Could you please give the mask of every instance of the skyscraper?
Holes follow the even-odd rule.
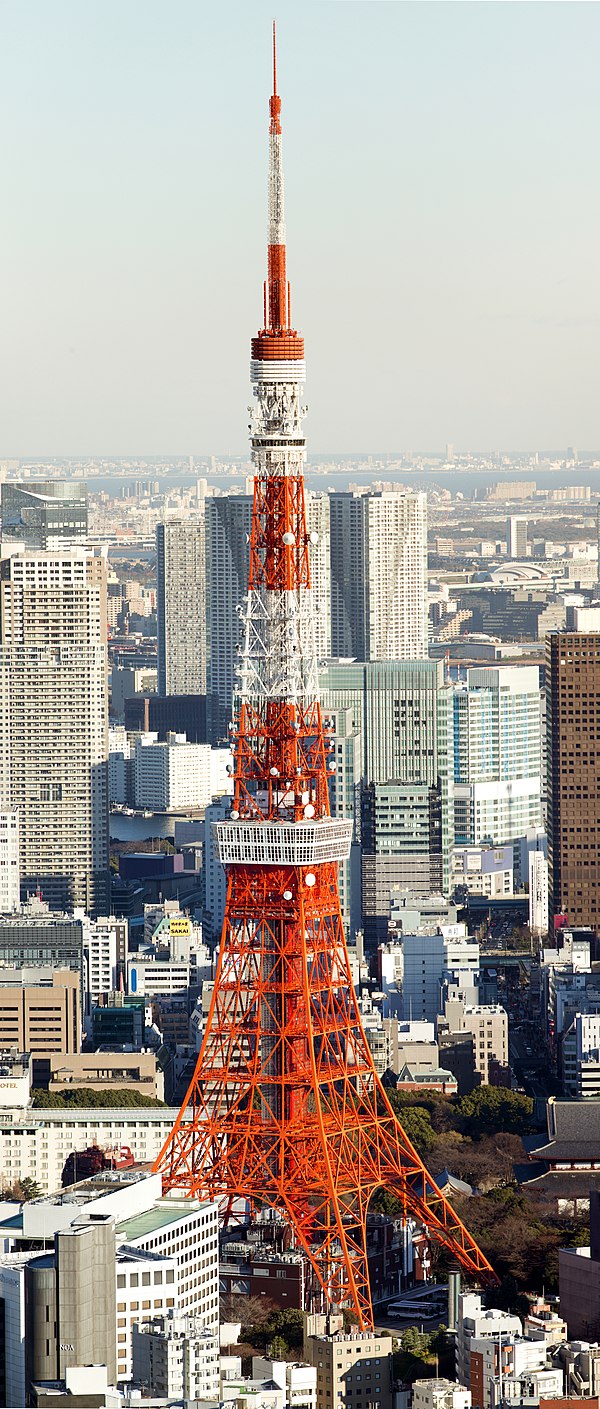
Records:
[[[373,948],[387,932],[392,891],[408,887],[424,895],[448,886],[449,864],[453,842],[452,686],[444,682],[444,667],[440,660],[366,662],[331,661],[321,667],[319,674],[322,701],[335,720],[343,713],[361,737],[360,768],[354,799],[347,797],[346,816],[354,804],[355,824],[362,843],[362,918],[367,948]],[[336,731],[336,748],[339,755],[343,743]]]
[[[5,482],[0,487],[1,538],[3,542],[10,541],[20,542],[28,549],[53,550],[86,539],[88,527],[87,485],[80,481],[48,480],[23,483]]]
[[[331,541],[331,649],[334,657],[354,657],[359,660],[416,660],[426,658],[428,647],[427,558],[427,502],[425,493],[398,490],[373,493],[335,492],[330,497]]]
[[[245,593],[249,566],[252,497],[248,495],[228,495],[206,499],[206,606],[207,684],[209,693],[216,695],[228,721],[231,713],[235,667],[240,636],[240,622],[238,607]]]
[[[528,522],[526,518],[513,516],[508,518],[507,523],[507,554],[512,559],[521,559],[527,557]]]
[[[108,863],[108,710],[106,620],[106,559],[82,548],[58,553],[16,553],[0,562],[0,808],[18,808],[21,885],[28,892],[40,890],[52,909],[63,911],[80,905],[92,913],[108,913],[110,886]]]
[[[158,691],[160,695],[181,695],[204,694],[206,690],[206,596],[205,573],[205,530],[204,515],[200,512],[195,518],[168,519],[156,529],[157,558]]]
[[[600,633],[555,632],[546,637],[546,694],[548,793],[548,841],[550,926],[554,915],[567,914],[569,925],[599,929],[600,923]]]
[[[542,823],[541,699],[538,666],[501,667],[468,669],[465,680],[454,686],[454,813],[455,837],[457,845],[476,845],[488,841],[498,846],[514,841]]]

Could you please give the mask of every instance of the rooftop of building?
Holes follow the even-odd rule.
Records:
[[[29,1201],[29,1207],[48,1205],[83,1205],[112,1193],[121,1192],[131,1186],[146,1180],[151,1172],[149,1164],[141,1164],[133,1168],[104,1170],[89,1178],[65,1188]]]
[[[127,1123],[150,1122],[166,1122],[172,1126],[179,1114],[179,1107],[133,1107],[49,1108],[32,1109],[25,1111],[20,1107],[6,1107],[0,1109],[0,1127],[22,1130],[34,1130],[48,1124],[64,1124],[103,1126],[114,1121]]]
[[[186,1199],[177,1200],[166,1198],[161,1200],[152,1208],[118,1224],[118,1232],[126,1241],[150,1235],[176,1222],[185,1220],[192,1214],[212,1206],[209,1201]]]
[[[8,1077],[17,1079],[20,1076],[27,1076],[30,1063],[30,1052],[19,1052],[15,1049],[2,1049],[0,1052],[0,1079]]]

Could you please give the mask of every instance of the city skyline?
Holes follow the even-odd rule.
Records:
[[[310,348],[311,444],[318,453],[463,444],[528,448],[600,442],[593,386],[598,310],[594,276],[598,196],[590,177],[598,109],[593,57],[599,21],[597,6],[529,5],[308,4],[299,13],[288,3],[279,5],[281,73],[288,97],[289,211],[295,227],[289,263]],[[3,10],[5,144],[0,167],[6,209],[5,264],[10,273],[0,344],[4,394],[2,455],[150,454],[205,449],[238,454],[244,446],[245,344],[233,329],[260,325],[255,289],[264,276],[260,231],[267,173],[257,157],[270,8],[231,6],[225,14],[180,2],[127,10],[110,3],[95,12],[62,0],[48,13],[35,0],[26,13],[10,3]],[[364,347],[352,378],[334,348]],[[240,241],[241,228],[255,229],[258,238]]]

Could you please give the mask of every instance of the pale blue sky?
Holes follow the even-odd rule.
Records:
[[[279,77],[283,101],[288,239],[294,320],[307,337],[310,451],[388,451],[442,446],[532,448],[567,445],[599,449],[600,171],[600,7],[596,4],[395,3],[370,0],[279,3]],[[266,153],[272,2],[201,3],[197,0],[0,0],[0,279],[0,456],[36,454],[240,453],[246,445],[249,339],[261,321],[265,259]]]

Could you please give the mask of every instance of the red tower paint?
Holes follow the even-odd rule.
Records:
[[[286,1216],[296,1247],[303,1250],[312,1269],[312,1306],[345,1305],[355,1309],[361,1328],[373,1324],[366,1254],[366,1221],[370,1198],[382,1186],[398,1194],[405,1214],[414,1216],[476,1278],[493,1279],[493,1270],[427,1172],[395,1116],[373,1065],[354,991],[338,893],[338,865],[349,855],[351,823],[330,816],[328,784],[331,744],[319,705],[310,581],[311,538],[306,529],[302,431],[303,339],[289,327],[279,99],[274,61],[274,91],[270,101],[268,275],[265,292],[266,325],[252,342],[251,374],[257,405],[251,425],[255,480],[248,597],[241,611],[243,640],[232,724],[236,785],[230,819],[216,825],[218,847],[228,877],[226,909],[216,980],[198,1065],[177,1122],[156,1163],[167,1188],[221,1201],[225,1218],[245,1202],[251,1214],[268,1205]]]

